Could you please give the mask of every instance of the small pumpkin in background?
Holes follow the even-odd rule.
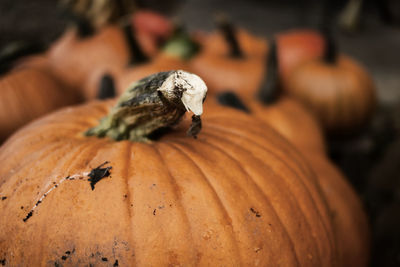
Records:
[[[215,93],[222,92],[227,88],[239,94],[254,94],[256,89],[260,85],[264,71],[263,62],[267,48],[267,44],[265,40],[254,36],[242,29],[237,29],[224,17],[218,17],[217,22],[218,32],[207,35],[200,38],[201,50],[190,62],[190,67],[192,71],[202,76],[209,86],[211,94]]]
[[[298,29],[296,30],[290,30],[279,34],[275,37],[276,39],[278,49],[279,73],[281,80],[284,86],[290,74],[296,67],[310,60],[320,59],[323,55],[325,50],[325,41],[322,35],[317,31],[309,29]]]
[[[11,50],[1,56],[1,66],[2,72],[0,75],[0,143],[15,131],[32,120],[50,112],[65,106],[77,103],[80,99],[72,90],[56,77],[47,66],[47,62],[44,57],[31,55],[31,52],[35,53],[39,52],[35,50],[25,50],[28,48],[33,49],[25,46],[18,46],[15,50]],[[21,57],[30,55],[26,60],[20,60]]]
[[[318,118],[326,131],[336,134],[346,134],[356,132],[368,122],[372,115],[376,104],[376,92],[375,85],[369,73],[358,63],[346,55],[338,54],[331,35],[327,35],[327,45],[323,59],[311,61],[298,66],[290,75],[287,81],[285,88],[286,92],[296,98],[307,106]]]
[[[174,32],[166,42],[160,49],[157,54],[146,62],[127,66],[117,67],[107,70],[97,68],[87,80],[84,86],[85,98],[88,99],[94,99],[101,88],[101,80],[103,76],[111,76],[114,82],[116,96],[117,95],[121,95],[132,83],[152,74],[157,72],[168,71],[172,69],[179,69],[189,71],[190,67],[188,62],[193,55],[196,54],[199,48],[197,43],[192,40],[182,25],[176,25]]]
[[[261,120],[271,125],[293,143],[296,147],[307,150],[317,152],[321,154],[325,154],[325,142],[322,130],[315,117],[300,103],[291,97],[286,95],[282,94],[281,82],[279,75],[279,69],[277,49],[276,43],[273,39],[270,44],[270,48],[268,54],[265,58],[265,64],[266,73],[261,86],[260,86],[256,95],[248,95],[246,89],[241,95],[246,94],[240,98],[229,92],[221,93],[217,95],[218,101],[222,104],[230,106],[243,106],[242,110],[248,111],[254,116]]]
[[[90,83],[90,79],[100,80],[105,73],[111,73],[116,71],[129,65],[140,64],[148,61],[151,56],[157,53],[158,47],[171,33],[172,27],[170,23],[167,19],[156,13],[148,11],[137,11],[134,15],[116,23],[104,26],[96,32],[87,36],[80,37],[78,28],[70,29],[51,47],[47,54],[52,67],[61,78],[67,83],[76,88],[82,88],[85,96],[91,95],[87,91],[85,84]]]
[[[145,109],[148,104],[154,105],[160,92],[171,87],[159,85],[169,80],[171,74],[163,73],[138,82],[112,109],[113,101],[94,102],[57,112],[31,124],[13,136],[0,150],[0,191],[4,200],[0,201],[0,223],[0,255],[9,265],[23,265],[28,262],[33,265],[68,263],[75,266],[79,263],[95,264],[107,261],[115,265],[147,264],[152,265],[173,264],[206,266],[217,265],[269,265],[340,266],[331,219],[318,183],[306,163],[290,144],[268,126],[241,112],[219,106],[208,106],[209,110],[202,115],[204,122],[197,139],[188,137],[182,127],[189,122],[185,119],[177,128],[150,142],[115,141],[109,138],[88,137],[81,133],[93,128],[100,137],[110,133],[128,130],[144,134],[135,127],[145,127],[165,121],[154,117],[154,109]],[[165,92],[165,98],[174,102],[173,108],[166,113],[157,114],[163,118],[169,117],[183,106],[174,97],[181,96]],[[101,123],[105,128],[94,126],[105,116]],[[106,124],[110,117],[117,123]],[[139,137],[135,133],[121,137]],[[124,130],[123,122],[130,123]],[[196,82],[196,92],[200,82]]]

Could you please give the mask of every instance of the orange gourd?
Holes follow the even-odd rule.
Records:
[[[40,56],[31,56],[19,61],[20,51],[16,50],[14,59],[9,61],[5,61],[6,65],[2,65],[4,72],[0,74],[0,144],[10,135],[15,131],[32,120],[50,112],[65,106],[77,103],[80,99],[73,91],[55,76],[47,66],[47,58]]]
[[[329,132],[337,134],[344,134],[356,132],[368,122],[372,115],[376,104],[376,91],[374,83],[367,71],[353,59],[343,55],[337,55],[332,40],[329,40],[324,60],[314,61],[303,64],[293,71],[289,78],[285,89],[287,93],[293,96],[303,103],[318,117],[324,128]]]
[[[202,76],[209,86],[211,94],[222,92],[228,89],[238,94],[246,95],[254,94],[256,89],[261,83],[264,71],[263,63],[267,48],[266,40],[254,36],[242,29],[236,30],[233,25],[224,20],[218,22],[219,31],[202,37],[200,41],[202,49],[190,62],[190,67],[192,71]]]
[[[105,262],[122,266],[137,265],[182,265],[215,266],[223,265],[264,266],[342,266],[338,259],[331,219],[320,187],[305,161],[285,140],[268,126],[241,112],[210,105],[203,115],[203,127],[196,140],[186,136],[182,128],[188,120],[156,141],[144,143],[125,140],[117,142],[108,138],[86,137],[82,134],[110,111],[113,102],[93,102],[74,108],[69,108],[48,116],[29,125],[9,139],[0,150],[0,190],[1,194],[0,209],[0,258],[8,265],[101,264]]]

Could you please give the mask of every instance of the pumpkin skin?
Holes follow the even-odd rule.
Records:
[[[247,100],[246,103],[255,117],[267,123],[295,145],[301,151],[306,151],[325,155],[326,151],[325,146],[325,142],[323,132],[315,117],[300,103],[294,99],[286,96],[282,96],[274,103],[263,105],[256,101],[252,100]]]
[[[220,33],[213,33],[205,37],[201,38],[202,51],[190,61],[190,67],[192,71],[203,77],[210,88],[209,94],[219,93],[227,90],[227,89],[241,95],[253,95],[262,82],[263,75],[265,70],[264,65],[264,58],[267,52],[267,44],[265,40],[251,35],[243,29],[239,29],[235,34],[244,57],[234,58],[229,55],[229,46],[226,41]]]
[[[301,156],[282,138],[268,126],[241,112],[210,106],[205,111],[203,129],[197,139],[188,138],[179,128],[150,144],[84,137],[80,134],[93,125],[108,112],[112,102],[94,102],[75,108],[69,108],[48,116],[29,125],[9,139],[0,150],[0,191],[7,199],[0,201],[0,211],[7,216],[0,216],[0,255],[9,265],[41,265],[57,263],[75,265],[102,263],[102,257],[112,264],[117,260],[121,266],[138,265],[187,265],[210,266],[222,265],[267,266],[342,266],[337,260],[336,248],[329,214],[317,181]],[[112,166],[111,177],[100,181],[92,192],[86,180],[67,181],[49,194],[30,219],[22,222],[27,212],[56,180],[86,171],[106,161]]]
[[[303,153],[311,165],[317,176],[320,184],[328,202],[330,208],[335,229],[340,256],[344,266],[368,266],[368,262],[370,253],[370,236],[369,223],[363,206],[355,191],[340,171],[325,157],[315,153],[310,153],[303,150]]]
[[[24,66],[21,65],[0,78],[0,143],[4,141],[8,136],[16,130],[30,121],[52,111],[71,104],[77,103],[79,100],[78,96],[74,94],[60,81],[45,68]],[[37,60],[31,60],[33,64],[39,64],[39,62],[43,62],[41,58]],[[37,63],[33,63],[33,61],[37,61]]]
[[[276,36],[276,40],[278,49],[279,69],[280,76],[284,86],[292,71],[302,64],[310,60],[322,58],[325,50],[325,41],[322,35],[315,31],[307,29],[300,29],[281,33]]]
[[[293,96],[306,105],[318,118],[327,131],[333,133],[350,133],[359,130],[370,118],[374,110],[376,102],[375,86],[369,74],[357,63],[349,57],[341,55],[337,58],[336,62],[332,64],[321,61],[313,61],[300,66],[291,74],[286,89],[287,93]]]

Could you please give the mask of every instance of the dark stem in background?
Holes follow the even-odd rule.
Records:
[[[233,58],[243,58],[244,56],[243,52],[239,44],[236,33],[236,29],[234,25],[224,16],[222,15],[218,15],[215,20],[217,27],[224,37],[225,40],[229,46],[229,56]]]
[[[232,107],[233,108],[243,111],[247,113],[251,113],[249,109],[234,92],[230,91],[225,91],[227,92],[220,93],[216,96],[218,103],[224,106]]]
[[[320,23],[319,30],[323,36],[325,41],[325,49],[323,59],[325,63],[332,64],[336,62],[338,51],[336,43],[333,37],[333,30],[335,19],[335,1],[329,0],[324,0],[322,3],[322,14]]]
[[[281,91],[280,84],[280,80],[278,70],[278,61],[276,41],[272,39],[268,55],[266,58],[266,70],[267,74],[265,75],[264,80],[257,94],[257,98],[264,104],[268,104],[273,103],[277,100],[279,96]]]
[[[113,77],[109,74],[106,74],[101,78],[98,92],[97,99],[103,100],[115,97],[116,95],[116,91]]]
[[[135,31],[130,22],[126,22],[124,26],[123,27],[124,34],[129,48],[130,54],[129,66],[130,65],[132,65],[144,63],[149,61],[149,59],[142,49],[137,40],[134,33]]]
[[[0,52],[0,75],[6,74],[13,66],[16,61],[23,57],[35,54],[40,53],[46,50],[45,45],[37,43],[17,42],[13,42],[2,48]]]
[[[82,38],[86,38],[92,36],[95,32],[95,30],[88,19],[82,16],[71,14],[73,20],[77,27],[77,32],[79,37]]]
[[[338,50],[337,45],[333,37],[332,31],[328,28],[324,28],[326,29],[321,29],[321,32],[324,37],[325,43],[325,49],[323,59],[325,63],[331,64],[335,64],[337,60],[338,54]]]

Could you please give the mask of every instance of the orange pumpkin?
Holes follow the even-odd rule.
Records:
[[[330,132],[335,133],[349,133],[357,131],[368,122],[374,110],[376,103],[376,91],[374,83],[367,71],[353,59],[343,55],[338,55],[334,50],[334,44],[329,40],[324,60],[314,61],[303,64],[293,71],[287,82],[286,91],[303,103],[317,116],[325,129]]]
[[[190,61],[190,67],[192,71],[200,75],[206,81],[210,88],[210,94],[222,92],[228,89],[242,95],[246,95],[254,94],[256,89],[261,83],[264,71],[263,63],[267,48],[266,40],[254,36],[242,29],[236,30],[234,26],[225,21],[219,23],[219,31],[200,38],[202,50]]]
[[[47,69],[37,67],[21,66],[0,77],[0,143],[16,130],[30,121],[52,111],[71,104],[77,103],[80,99],[70,90]]]
[[[204,115],[203,128],[197,139],[187,137],[181,127],[150,143],[124,141],[116,142],[107,138],[85,137],[81,133],[92,126],[111,109],[112,102],[93,102],[79,107],[66,109],[34,122],[13,136],[0,150],[0,190],[1,194],[0,209],[4,216],[0,216],[0,256],[8,265],[81,264],[101,264],[105,261],[115,265],[187,265],[210,266],[226,265],[263,266],[292,265],[315,266],[343,266],[338,260],[331,219],[318,183],[303,159],[286,141],[266,125],[243,113],[211,105]]]

